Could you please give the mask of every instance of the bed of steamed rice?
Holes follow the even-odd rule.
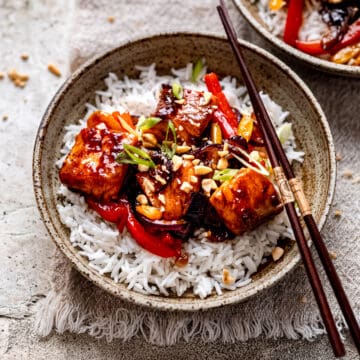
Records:
[[[253,231],[240,236],[233,240],[220,243],[213,243],[204,238],[201,228],[196,232],[196,236],[183,244],[184,251],[189,255],[189,261],[186,267],[178,267],[174,265],[174,259],[165,259],[152,254],[141,248],[126,231],[120,235],[115,225],[104,221],[92,210],[87,207],[84,197],[61,185],[58,191],[59,196],[58,209],[61,220],[70,230],[70,241],[89,262],[89,266],[95,269],[101,274],[108,274],[114,281],[127,284],[128,288],[146,294],[166,295],[173,294],[180,296],[188,289],[198,296],[204,298],[214,291],[220,295],[224,289],[232,290],[245,285],[251,281],[251,275],[257,271],[258,267],[270,253],[280,237],[293,237],[284,211]],[[206,90],[204,84],[195,85],[189,82],[192,71],[192,64],[181,70],[172,70],[171,76],[158,76],[154,64],[148,67],[138,67],[140,74],[137,80],[126,78],[120,80],[112,72],[105,80],[106,90],[96,92],[95,105],[87,104],[87,114],[79,123],[67,126],[62,153],[57,165],[60,167],[66,155],[73,145],[76,134],[85,126],[88,116],[95,110],[112,111],[117,110],[121,112],[127,110],[134,114],[149,116],[156,107],[158,92],[162,83],[182,82],[182,86]],[[234,78],[226,77],[221,82],[230,104],[245,112],[252,112],[244,87],[238,87]],[[283,124],[288,114],[270,99],[268,95],[262,94],[263,99],[273,121],[277,128]],[[290,160],[302,161],[303,153],[296,150],[293,135],[285,144],[287,155]],[[227,286],[223,281],[223,271],[225,267],[235,280],[233,284]]]
[[[327,25],[323,22],[320,14],[318,10],[320,9],[320,2],[317,0],[305,0],[305,6],[303,18],[304,20],[300,30],[299,37],[300,41],[311,41],[320,39],[324,35],[325,35],[328,29]],[[277,36],[282,37],[284,31],[287,11],[283,8],[277,11],[271,11],[269,8],[269,0],[257,0],[256,3],[261,18],[265,23],[270,31]]]

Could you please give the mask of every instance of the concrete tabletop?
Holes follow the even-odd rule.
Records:
[[[32,326],[37,301],[45,296],[49,288],[48,271],[54,247],[40,219],[33,196],[31,170],[32,150],[37,128],[47,104],[64,79],[67,67],[70,14],[73,10],[73,0],[0,0],[0,71],[6,74],[0,81],[0,132],[1,136],[0,169],[0,222],[1,240],[0,263],[1,270],[0,281],[0,359],[6,360],[15,359],[140,359],[146,347],[149,358],[164,359],[172,358],[181,359],[308,359],[331,359],[333,356],[326,337],[317,338],[314,342],[282,339],[274,340],[260,338],[243,343],[229,344],[214,343],[206,344],[200,341],[188,344],[182,343],[175,346],[158,348],[139,339],[126,343],[116,341],[110,344],[97,340],[85,335],[54,335],[42,340],[33,333]],[[30,76],[24,88],[16,87],[7,76],[8,71],[13,68],[22,73]],[[354,346],[346,340],[347,359],[358,358]],[[49,63],[54,63],[64,74],[59,78],[49,72],[47,68]],[[20,57],[24,54],[28,54],[27,61]]]

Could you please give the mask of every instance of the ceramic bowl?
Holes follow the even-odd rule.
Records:
[[[307,54],[287,44],[280,38],[272,34],[264,22],[259,15],[256,4],[250,0],[233,0],[235,4],[243,16],[255,30],[274,46],[282,51],[287,57],[306,62],[317,70],[318,70],[337,75],[353,77],[360,77],[360,66],[354,66],[338,64],[313,56]]]
[[[134,78],[139,74],[134,68],[135,64],[148,65],[155,62],[160,73],[168,73],[171,67],[183,67],[188,63],[204,56],[210,69],[221,75],[233,75],[242,81],[238,67],[228,43],[224,38],[209,34],[174,33],[155,36],[130,42],[92,60],[81,67],[66,81],[54,97],[45,113],[40,125],[35,143],[33,159],[33,179],[36,198],[41,215],[51,237],[78,270],[97,285],[116,296],[134,303],[164,310],[202,310],[243,301],[271,286],[284,277],[300,261],[296,245],[289,246],[283,258],[276,263],[270,264],[253,276],[253,281],[246,286],[233,291],[226,291],[220,296],[214,294],[202,300],[189,294],[179,297],[172,297],[144,295],[128,289],[124,284],[115,283],[109,276],[101,275],[89,266],[87,261],[69,241],[69,231],[61,222],[56,208],[57,198],[56,194],[59,186],[58,172],[55,163],[59,156],[66,125],[76,122],[85,115],[84,103],[93,101],[95,90],[104,88],[103,80],[111,70],[122,78],[125,74]],[[321,229],[323,225],[333,196],[335,177],[335,158],[332,138],[327,121],[318,103],[306,85],[288,67],[271,55],[252,44],[241,41],[244,48],[244,55],[258,87],[270,95],[274,101],[290,112],[290,117],[299,148],[306,152],[305,160],[302,167],[296,165],[295,170],[303,180],[305,191],[312,204],[314,216]]]

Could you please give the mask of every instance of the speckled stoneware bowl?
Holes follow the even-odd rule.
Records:
[[[148,65],[155,62],[160,73],[168,73],[171,67],[181,67],[205,55],[209,69],[223,75],[235,76],[242,82],[240,74],[229,44],[224,38],[203,34],[177,33],[156,36],[131,42],[117,48],[87,63],[78,70],[64,83],[51,102],[43,118],[38,132],[34,150],[33,167],[33,177],[35,193],[40,212],[51,237],[78,270],[97,285],[116,296],[135,303],[165,310],[184,310],[188,311],[212,308],[245,300],[282,279],[299,262],[299,256],[296,246],[289,246],[283,258],[275,264],[270,264],[253,276],[253,281],[248,285],[233,291],[226,291],[220,296],[214,294],[202,300],[188,293],[181,297],[148,296],[127,289],[126,285],[115,283],[110,277],[100,274],[88,266],[87,260],[78,254],[78,250],[72,246],[69,240],[69,231],[61,222],[56,208],[57,198],[56,194],[59,185],[58,172],[55,163],[59,156],[66,125],[76,122],[85,115],[84,103],[93,101],[95,90],[104,88],[103,80],[110,71],[117,73],[119,77],[126,75],[136,77],[138,73],[134,68],[135,64]],[[312,204],[316,221],[322,227],[329,209],[334,189],[335,179],[335,159],[332,139],[328,124],[320,107],[312,94],[303,82],[286,66],[270,54],[251,44],[243,42],[245,57],[259,88],[271,95],[274,101],[290,112],[290,116],[299,148],[306,152],[305,161],[302,167],[297,166],[295,170],[303,180],[306,193]]]
[[[282,51],[289,57],[306,62],[317,70],[320,70],[329,73],[343,76],[354,77],[360,77],[360,66],[354,66],[338,64],[313,56],[307,54],[287,44],[280,38],[272,34],[264,22],[259,15],[256,4],[250,0],[233,0],[235,4],[245,18],[251,25],[258,32],[274,46]]]

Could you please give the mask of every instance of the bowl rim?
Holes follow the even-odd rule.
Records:
[[[88,60],[66,79],[62,86],[58,89],[48,106],[41,120],[35,140],[33,151],[32,174],[35,197],[42,220],[51,238],[82,275],[106,291],[124,300],[153,309],[171,311],[189,311],[206,310],[245,301],[256,295],[259,291],[269,288],[278,282],[297,265],[300,260],[300,255],[298,251],[292,259],[286,265],[264,283],[254,287],[244,294],[237,294],[235,290],[231,291],[229,296],[225,297],[219,296],[202,299],[198,298],[187,298],[155,296],[145,295],[132,290],[122,291],[121,289],[116,291],[113,280],[100,274],[77,259],[76,250],[73,246],[68,246],[57,233],[56,227],[53,223],[47,208],[47,200],[42,188],[42,180],[41,167],[43,152],[43,144],[53,113],[59,104],[62,98],[77,79],[91,67],[121,49],[153,39],[166,37],[203,37],[215,40],[227,41],[225,37],[215,33],[207,32],[176,31],[174,32],[166,32],[146,37],[136,37],[124,42],[112,49]],[[329,150],[329,174],[330,178],[328,192],[324,208],[318,223],[319,229],[323,227],[327,217],[334,194],[336,175],[335,149],[329,125],[321,108],[311,91],[303,81],[288,66],[271,54],[257,46],[246,41],[238,39],[242,46],[271,62],[287,74],[289,79],[302,91],[319,116],[319,125],[322,126]]]
[[[245,5],[243,0],[233,0],[235,5],[246,20],[253,28],[269,42],[294,59],[303,61],[315,68],[327,73],[334,74],[341,76],[351,77],[355,78],[360,77],[360,66],[353,66],[333,63],[333,62],[316,57],[305,53],[287,44],[282,40],[273,34],[262,24],[254,17]]]

